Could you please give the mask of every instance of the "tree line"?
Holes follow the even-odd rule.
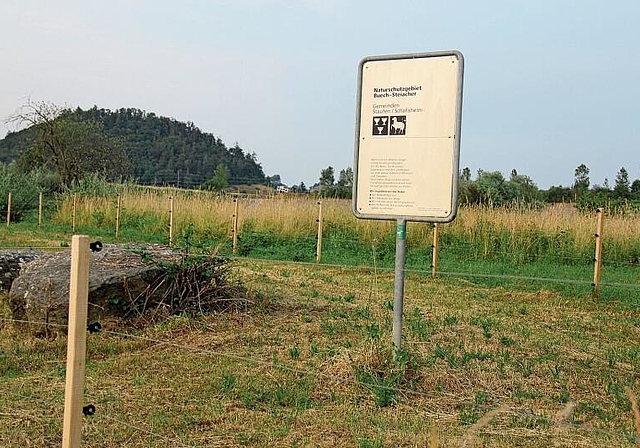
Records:
[[[459,172],[458,193],[459,204],[489,205],[493,206],[540,205],[547,203],[572,202],[580,209],[593,209],[604,206],[614,209],[630,208],[640,210],[640,178],[630,182],[629,174],[625,167],[621,167],[616,176],[614,185],[610,186],[607,178],[602,185],[597,184],[591,185],[589,176],[590,170],[585,164],[581,164],[574,170],[574,182],[570,187],[553,186],[546,190],[539,189],[534,181],[528,175],[520,174],[514,168],[507,179],[500,171],[478,170],[476,177],[472,178],[471,170],[466,166]],[[343,198],[352,198],[353,171],[350,167],[340,171],[339,177],[336,183],[334,167],[329,166],[320,172],[319,181],[315,189],[323,196]]]
[[[85,176],[98,174],[107,180],[125,179],[143,185],[167,185],[220,191],[229,186],[244,184],[262,184],[274,187],[283,186],[279,175],[265,176],[255,153],[245,152],[237,143],[230,148],[212,134],[202,132],[191,122],[181,122],[133,108],[124,108],[114,111],[94,107],[88,110],[63,108],[47,102],[36,103],[28,101],[20,110],[6,120],[22,130],[8,133],[0,142],[0,163],[9,164],[0,171],[6,183],[15,183],[18,176],[24,174],[39,179],[39,189],[47,191],[60,191],[77,183]],[[508,179],[499,171],[478,170],[474,179],[468,166],[459,172],[459,203],[501,206],[563,202],[574,202],[579,208],[590,209],[605,205],[611,208],[631,208],[640,210],[640,179],[630,180],[628,171],[623,167],[618,171],[612,187],[606,178],[602,185],[591,184],[589,176],[590,170],[584,163],[575,168],[573,184],[568,187],[554,186],[542,191],[530,177],[512,170]],[[350,166],[337,172],[332,166],[322,169],[317,183],[309,188],[303,182],[283,189],[296,193],[313,193],[324,197],[351,198],[353,186],[353,171]]]

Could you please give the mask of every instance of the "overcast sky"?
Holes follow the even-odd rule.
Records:
[[[73,107],[114,109],[131,107],[193,123],[203,131],[212,133],[230,146],[237,143],[248,152],[255,152],[267,175],[280,174],[285,184],[317,183],[321,169],[331,165],[338,171],[353,164],[357,67],[364,56],[458,49],[465,57],[464,91],[460,165],[471,169],[498,170],[507,176],[513,168],[529,176],[542,188],[573,183],[574,169],[583,162],[591,169],[591,184],[614,183],[616,173],[624,165],[632,180],[640,177],[640,1],[540,0],[431,1],[325,0],[127,0],[96,1],[1,0],[0,5],[0,118],[5,119],[29,99]],[[0,137],[10,130],[2,119]]]

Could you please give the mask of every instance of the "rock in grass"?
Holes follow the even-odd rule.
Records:
[[[228,258],[211,255],[187,255],[159,245],[105,245],[100,252],[91,253],[89,270],[88,321],[100,320],[106,317],[135,318],[144,323],[156,321],[167,316],[186,313],[195,314],[218,310],[245,308],[249,303],[246,289],[238,282],[229,279],[230,266]],[[14,319],[24,321],[31,332],[37,335],[65,332],[68,319],[71,253],[67,252],[47,254],[25,266],[18,277],[13,282],[8,296]]]
[[[141,299],[145,299],[154,294],[161,294],[165,291],[162,282],[157,281],[166,274],[168,267],[180,260],[182,255],[168,247],[157,245],[132,246],[116,245],[105,245],[100,252],[92,252],[90,256],[88,321],[97,320],[107,316],[120,316],[136,309],[130,304]],[[57,253],[43,254],[23,267],[18,277],[13,280],[9,294],[10,305],[14,319],[28,322],[28,327],[31,332],[38,335],[61,331],[66,332],[68,317],[71,253],[67,251]]]
[[[26,264],[39,258],[43,255],[42,252],[34,251],[1,250],[0,253],[0,290],[10,290],[13,281],[19,276],[20,271]]]

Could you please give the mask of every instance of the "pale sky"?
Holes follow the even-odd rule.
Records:
[[[237,143],[248,152],[255,152],[267,175],[280,174],[285,184],[316,183],[322,169],[330,165],[337,171],[353,165],[357,71],[360,60],[366,56],[458,49],[465,57],[464,91],[460,167],[501,171],[507,178],[512,168],[531,177],[541,187],[572,184],[575,167],[584,162],[591,170],[591,184],[614,183],[616,173],[624,165],[632,181],[640,176],[640,1],[486,0],[482,1],[274,0],[131,0],[91,1],[1,0],[0,11],[0,137],[8,132],[4,120],[29,99],[86,109],[94,105],[113,110],[128,106],[189,122],[223,140],[229,147]]]

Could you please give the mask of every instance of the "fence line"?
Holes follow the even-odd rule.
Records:
[[[572,284],[593,285],[590,280],[580,280],[561,278],[508,275],[509,274],[491,274],[460,272],[437,271],[439,275],[455,277],[490,278],[509,280],[527,280],[543,282],[562,283]],[[323,267],[355,269],[365,269],[392,272],[396,269],[392,267],[382,267],[378,265],[347,265],[322,263]],[[619,283],[601,282],[601,286],[627,287],[640,290],[640,284],[631,284]],[[428,277],[431,273],[431,270],[406,268],[405,271],[409,273],[421,274]],[[285,260],[277,260],[278,262],[297,265],[317,266],[315,263]],[[237,257],[236,260],[243,260],[259,262],[264,262],[268,261],[272,263],[275,261],[266,259]]]
[[[565,284],[588,285],[593,286],[593,282],[589,280],[532,276],[525,276],[505,274],[500,274],[478,273],[458,271],[447,271],[439,270],[436,274],[448,277],[473,278],[480,278],[510,280],[521,280]],[[366,264],[356,265],[325,263],[321,263],[322,267],[355,269],[361,269],[376,270],[386,272],[394,272],[394,268],[381,266],[377,262],[371,265]],[[270,262],[288,263],[286,264],[317,266],[317,263],[287,260],[276,260],[264,258],[234,256],[230,258],[237,261]],[[600,287],[617,287],[640,291],[640,284],[600,281]],[[14,250],[18,249],[35,250],[67,251],[70,248],[58,247],[0,247],[0,250]],[[410,268],[405,268],[405,272],[429,276],[433,276],[433,270]]]
[[[626,263],[619,261],[608,261],[604,258],[602,249],[603,241],[602,233],[604,211],[599,208],[596,212],[597,222],[597,227],[595,235],[595,258],[585,258],[566,256],[558,256],[557,260],[561,262],[594,263],[594,272],[592,284],[594,296],[599,294],[601,286],[608,283],[602,281],[602,266],[634,266],[634,259]],[[318,223],[316,235],[290,237],[291,241],[316,242],[316,262],[321,263],[323,244],[349,243],[354,240],[337,236],[323,236],[324,219],[322,201],[317,201],[319,208],[316,222]],[[436,223],[433,227],[433,242],[431,246],[431,275],[435,277],[439,274],[451,276],[483,277],[479,274],[451,271],[440,271],[440,258],[442,253],[439,235],[439,227]],[[236,194],[233,198],[234,206],[233,220],[230,232],[232,240],[232,253],[236,256],[241,245],[239,241],[241,230],[239,224],[240,195]],[[173,246],[175,242],[174,205],[174,196],[169,196],[170,205],[169,210],[168,245]],[[122,224],[120,215],[122,207],[121,196],[117,194],[115,209],[116,213],[115,236],[118,240],[120,228]],[[71,221],[72,232],[76,231],[77,223],[78,193],[73,193],[72,198]],[[512,254],[504,248],[494,249],[492,246],[490,260],[501,257],[512,261]],[[487,259],[486,255],[478,253],[470,255],[473,261]],[[9,193],[9,205],[7,213],[7,226],[9,226],[11,202],[11,193]],[[495,274],[485,274],[486,278],[502,278]],[[42,193],[39,193],[39,210],[42,204]],[[39,227],[41,223],[41,212],[39,211],[38,223]],[[504,276],[504,278],[514,279],[519,276]],[[552,282],[563,283],[555,279],[547,279]],[[522,280],[530,280],[531,277],[523,276]],[[522,265],[528,264],[526,260],[521,260]],[[613,283],[609,282],[609,285],[615,284],[620,286],[619,282]],[[17,246],[10,248],[16,250]],[[425,256],[430,254],[425,251]],[[221,241],[225,241],[224,237]]]
[[[189,345],[179,344],[167,339],[161,339],[110,330],[102,329],[98,332],[117,337],[137,340],[153,344],[154,346],[161,345],[201,355],[208,355],[212,357],[225,358],[232,360],[260,366],[269,367],[290,373],[312,377],[331,379],[336,379],[333,375],[320,372],[316,372],[295,367],[291,367],[285,364],[240,355],[232,353],[227,353]],[[367,388],[387,390],[412,395],[428,398],[437,398],[442,396],[442,392],[435,394],[431,394],[411,389],[402,388],[377,384],[369,383],[355,379],[346,379],[351,385],[360,386]],[[49,327],[53,326],[59,328],[68,328],[68,325],[28,321],[16,319],[9,319],[0,317],[0,321]],[[74,344],[73,338],[69,336],[69,344]],[[457,398],[454,394],[446,395],[451,398]]]
[[[571,429],[578,431],[584,431],[588,433],[602,434],[612,437],[623,435],[624,433],[599,428],[595,428],[585,424],[580,424],[563,421],[553,421],[554,427],[549,428],[546,432],[531,430],[530,436],[520,436],[524,438],[539,438],[540,436],[552,439],[562,436],[562,432]],[[499,431],[485,427],[489,422],[487,421],[489,416],[493,417],[499,414],[509,414],[513,416],[532,419],[539,417],[536,413],[526,409],[518,411],[504,405],[487,412],[479,421],[483,421],[484,425],[481,425],[477,428],[472,425],[463,436],[464,440],[468,439],[467,435],[471,435],[471,430],[476,433],[479,428],[483,434],[492,435],[504,436],[504,431]],[[187,444],[184,440],[170,437],[147,429],[142,427],[140,423],[134,424],[111,417],[103,413],[97,413],[92,419],[100,420],[101,419],[113,422],[119,425],[132,429],[141,433],[171,442],[175,442],[179,446],[189,448],[197,448],[204,445],[192,444]],[[41,405],[45,408],[50,408],[52,400],[46,402],[42,399],[9,391],[4,392],[14,397],[21,398]],[[429,448],[438,447],[438,443],[431,442]],[[438,435],[437,425],[431,429]],[[206,446],[212,446],[208,440]],[[91,422],[86,429],[91,429]],[[2,414],[0,414],[0,421],[2,418]]]

